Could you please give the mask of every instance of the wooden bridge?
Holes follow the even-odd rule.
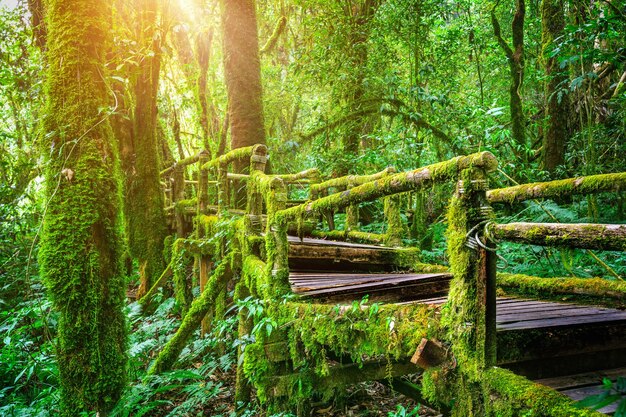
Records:
[[[576,408],[567,396],[577,399],[598,391],[601,378],[626,375],[626,289],[624,282],[595,279],[551,279],[496,273],[497,241],[504,240],[528,244],[626,251],[626,225],[497,223],[491,206],[535,199],[626,190],[626,172],[489,190],[488,177],[497,167],[496,158],[486,151],[399,174],[390,168],[373,175],[343,177],[324,181],[316,169],[288,175],[266,175],[267,148],[262,145],[238,149],[211,161],[204,151],[161,171],[171,228],[179,238],[172,244],[172,260],[166,271],[140,302],[145,305],[173,271],[177,299],[186,314],[180,328],[152,365],[151,373],[171,368],[194,329],[210,327],[210,318],[224,314],[226,294],[230,288],[244,306],[240,314],[240,336],[251,335],[238,370],[237,400],[247,400],[252,389],[268,408],[305,414],[311,396],[327,397],[346,384],[376,379],[403,393],[454,416],[485,415],[584,416],[597,413]],[[401,245],[405,229],[402,204],[412,193],[452,184],[456,187],[448,206],[446,237],[450,267],[420,263],[420,250]],[[381,234],[359,231],[359,205],[382,199],[386,228]],[[249,174],[232,174],[230,165],[250,163]],[[343,230],[336,230],[336,212],[346,212]],[[192,300],[191,286],[201,285],[200,296]],[[293,189],[308,193],[305,199],[295,199]]]

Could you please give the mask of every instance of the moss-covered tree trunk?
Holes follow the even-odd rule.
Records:
[[[60,375],[62,416],[76,416],[83,412],[97,411],[104,416],[121,395],[126,379],[126,349],[127,339],[125,317],[122,311],[125,294],[121,262],[122,244],[120,221],[120,197],[118,155],[109,123],[109,112],[105,110],[110,102],[109,90],[106,85],[105,54],[110,38],[111,9],[108,2],[93,0],[70,1],[66,0],[49,0],[46,4],[48,63],[46,87],[47,111],[43,126],[45,133],[42,153],[46,156],[46,209],[41,238],[40,257],[41,276],[48,288],[54,309],[60,313],[58,325],[57,359]]]
[[[544,132],[543,141],[543,164],[545,170],[552,172],[564,162],[566,143],[568,133],[569,97],[567,93],[558,94],[559,87],[568,80],[567,74],[560,71],[556,57],[551,57],[554,40],[561,35],[565,26],[563,2],[559,0],[543,0],[541,5],[542,25],[542,54],[545,73],[548,78],[545,88],[545,93],[547,125]]]
[[[231,137],[231,149],[265,143],[264,119],[263,108],[256,12],[254,0],[222,0],[222,20],[224,51],[224,63],[228,97],[228,103]],[[248,166],[249,162],[242,162],[237,168],[242,169]]]
[[[139,261],[141,280],[138,296],[143,295],[160,275],[164,268],[162,253],[166,229],[162,192],[159,180],[159,148],[157,136],[157,97],[161,55],[160,37],[157,26],[157,0],[139,0],[138,5],[138,38],[143,52],[134,84],[135,104],[133,119],[132,152],[125,156],[131,159],[124,161],[125,173],[125,205],[126,225],[130,254]]]

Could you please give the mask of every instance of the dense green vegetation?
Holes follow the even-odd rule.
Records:
[[[197,282],[179,291],[195,274],[192,255],[174,242],[190,230],[169,231],[158,172],[205,149],[207,161],[233,149],[265,142],[270,150],[269,171],[283,174],[317,167],[325,179],[351,174],[372,174],[393,165],[399,172],[481,151],[493,152],[501,166],[490,176],[492,188],[545,180],[626,171],[626,1],[560,1],[306,0],[174,0],[170,2],[155,0],[21,0],[0,4],[0,364],[0,416],[109,415],[111,416],[256,415],[266,412],[255,397],[236,404],[234,397],[242,346],[251,345],[271,323],[260,300],[231,288],[211,313],[215,320],[204,338],[196,328],[189,344],[184,345],[173,370],[154,372],[154,360],[189,313],[191,299],[199,296]],[[449,265],[445,229],[461,217],[446,219],[451,187],[363,204],[357,219],[351,211],[335,215],[337,226],[360,224],[359,231],[386,234],[387,242],[419,247],[423,263]],[[600,278],[618,283],[626,278],[626,253],[502,244],[500,265],[507,273],[551,277]],[[498,221],[626,223],[626,193],[616,192],[496,205]],[[417,416],[420,407],[399,395],[373,409],[363,387],[318,406],[318,411],[333,406],[337,415]],[[207,221],[208,254],[231,254],[218,269],[237,256],[233,220],[215,225]],[[173,258],[173,276],[148,304],[139,303]],[[387,231],[383,216],[399,205],[404,209]],[[246,319],[256,320],[256,327],[241,332]],[[606,391],[623,392],[623,380]],[[289,198],[303,198],[304,190],[294,190]],[[258,192],[275,192],[270,184]]]

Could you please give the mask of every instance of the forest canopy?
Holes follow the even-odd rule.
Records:
[[[293,319],[284,307],[295,301],[274,281],[262,286],[256,275],[280,279],[287,268],[278,234],[343,239],[406,248],[393,262],[430,267],[428,273],[447,273],[455,250],[449,229],[467,226],[454,216],[456,175],[467,169],[457,157],[466,155],[489,174],[489,189],[626,171],[626,2],[622,0],[266,0],[2,0],[0,8],[0,414],[12,416],[270,415],[281,408],[266,405],[267,374],[279,368],[252,369],[259,340],[284,332]],[[511,274],[575,279],[594,302],[623,309],[626,256],[616,240],[611,251],[596,250],[593,243],[578,249],[502,242],[498,247],[499,291],[532,282]],[[626,224],[626,195],[619,176],[564,188],[587,187],[593,194],[562,193],[545,199],[500,197],[493,216],[502,222]],[[321,395],[312,407],[321,415],[430,415],[413,400],[387,392],[383,383]],[[431,165],[433,178],[451,180],[439,188],[408,189],[380,200],[349,197],[351,188],[374,196],[371,184],[392,189],[385,177]],[[366,297],[355,301],[347,316],[366,321],[376,315]],[[307,355],[327,355],[303,326],[295,330]],[[381,342],[375,339],[349,360],[359,363],[376,355]],[[572,291],[550,284],[540,289],[557,301],[568,301]],[[598,281],[623,297],[609,303],[594,285]],[[411,312],[411,320],[432,327],[440,318]],[[310,308],[307,314],[328,318],[345,311]],[[329,373],[322,362],[303,365],[301,370]],[[384,345],[391,370],[391,351],[403,345]],[[387,314],[405,314],[394,307],[381,307]],[[294,353],[296,341],[280,348]],[[217,191],[200,191],[215,184]]]

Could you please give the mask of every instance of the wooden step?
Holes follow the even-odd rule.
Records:
[[[335,303],[350,302],[361,299],[367,295],[370,301],[379,302],[402,302],[430,298],[436,295],[443,295],[447,293],[451,274],[445,273],[426,274],[406,273],[366,274],[331,272],[301,272],[295,271],[290,274],[290,280],[293,292],[306,298],[314,298],[316,302],[329,303]]]
[[[542,378],[586,372],[604,368],[626,366],[626,312],[607,308],[541,301],[519,300],[514,302],[497,302],[498,360],[500,365],[522,375],[532,378]]]
[[[301,239],[294,236],[289,236],[289,266],[291,270],[332,271],[352,271],[369,272],[394,271],[401,270],[411,263],[410,257],[417,261],[417,254],[406,248],[394,248],[379,246],[336,241],[320,239],[306,238]]]
[[[603,392],[602,385],[603,378],[607,378],[615,382],[618,376],[626,376],[626,367],[607,369],[552,378],[547,378],[535,380],[535,382],[555,389],[577,401],[584,399],[592,395],[596,395]],[[618,403],[614,403],[597,410],[608,415],[614,413],[617,407]]]

